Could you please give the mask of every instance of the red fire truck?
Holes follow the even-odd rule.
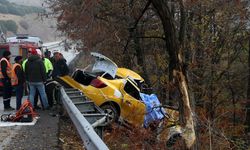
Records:
[[[28,49],[29,50],[30,50],[38,48],[38,47],[32,44],[26,43],[3,43],[5,44],[0,44],[0,58],[2,57],[3,53],[3,52],[7,50],[11,52],[11,58],[10,62],[13,63],[14,63],[14,58],[19,55],[22,56],[24,57],[22,58],[27,58]]]
[[[26,34],[24,35],[19,35],[12,37],[7,38],[5,42],[0,43],[0,59],[2,58],[3,52],[7,50],[11,52],[11,57],[10,61],[13,65],[14,61],[14,58],[19,55],[23,57],[23,59],[27,58],[28,51],[30,51],[33,49],[41,48],[42,43],[40,39],[40,38],[32,36],[26,35]],[[2,86],[2,84],[0,81],[0,86]]]
[[[31,36],[24,34],[26,35],[19,35],[12,37],[7,38],[5,43],[0,43],[0,58],[1,58],[4,51],[7,50],[11,52],[11,63],[14,63],[14,58],[19,55],[22,56],[23,56],[24,60],[26,58],[29,50],[40,48],[42,44],[41,39],[37,37]]]

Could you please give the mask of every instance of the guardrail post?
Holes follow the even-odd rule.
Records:
[[[85,118],[73,103],[66,93],[62,86],[60,89],[61,96],[61,100],[71,119],[77,129],[78,132],[81,138],[84,143],[86,149],[91,150],[108,150],[108,148],[104,142],[102,140],[97,134],[94,130],[92,126]]]

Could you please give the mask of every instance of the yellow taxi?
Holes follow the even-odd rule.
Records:
[[[118,68],[114,62],[108,58],[98,53],[92,53],[90,54],[96,58],[95,62],[90,71],[82,70],[79,69],[74,72],[72,76],[64,76],[59,78],[72,87],[81,90],[86,97],[91,100],[97,105],[103,109],[110,117],[109,119],[135,125],[142,125],[144,121],[144,118],[146,110],[145,104],[141,101],[140,94],[141,91],[139,87],[143,84],[144,80],[140,75],[133,71],[126,68]]]

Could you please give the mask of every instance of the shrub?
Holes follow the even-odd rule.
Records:
[[[17,33],[18,26],[17,26],[16,22],[15,22],[12,20],[7,20],[6,23],[6,29],[7,27],[8,31],[12,31],[13,33]]]
[[[8,9],[6,6],[2,5],[0,5],[0,13],[7,14],[8,12],[9,14]]]
[[[3,32],[6,33],[6,31],[10,31],[14,33],[17,33],[18,26],[17,25],[13,20],[8,20],[6,21],[0,20],[0,26]]]
[[[26,30],[29,28],[29,24],[25,21],[23,20],[22,19],[19,23],[21,27],[25,29]]]
[[[0,32],[6,33],[7,32],[7,28],[5,27],[4,22],[3,24],[1,20],[0,23]]]
[[[5,0],[0,0],[0,13],[8,14],[12,14],[16,15],[23,16],[27,14],[34,13],[40,13],[44,11],[44,9],[37,7],[32,6],[16,5],[18,4],[11,3]]]

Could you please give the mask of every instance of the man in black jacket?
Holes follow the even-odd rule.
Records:
[[[42,57],[39,57],[36,50],[32,50],[31,54],[32,54],[28,59],[28,60],[25,66],[25,73],[26,79],[28,82],[30,89],[29,98],[33,106],[34,106],[34,98],[36,90],[36,89],[38,90],[41,97],[41,101],[45,109],[48,109],[48,103],[47,96],[45,92],[45,88],[44,84],[46,81],[46,72],[45,67],[41,58]]]
[[[62,54],[58,52],[57,52],[55,53],[54,54],[54,59],[53,68],[54,70],[52,72],[52,77],[55,78],[55,77],[68,75],[69,71],[69,69],[66,63],[66,60],[64,59]]]

